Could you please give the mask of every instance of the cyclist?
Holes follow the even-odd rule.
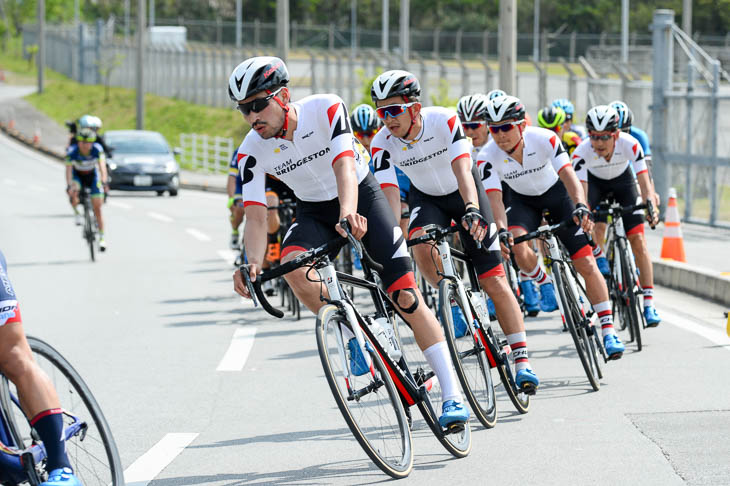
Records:
[[[238,160],[238,148],[233,153],[230,161],[226,188],[228,196],[228,201],[227,206],[230,212],[229,220],[232,228],[230,243],[230,248],[235,251],[240,249],[240,237],[239,228],[243,221],[244,217],[244,212],[241,179],[239,175]]]
[[[540,383],[529,364],[523,318],[518,303],[507,282],[499,251],[498,237],[488,200],[483,190],[477,188],[478,176],[471,157],[471,150],[456,112],[440,107],[422,107],[419,101],[420,85],[415,75],[405,71],[393,70],[381,74],[372,84],[371,94],[379,117],[383,119],[385,126],[373,139],[373,162],[376,176],[390,202],[393,212],[397,215],[398,184],[394,168],[399,166],[412,181],[408,205],[412,208],[408,238],[416,238],[425,234],[424,226],[434,223],[445,228],[454,220],[458,223],[461,242],[476,268],[481,285],[494,302],[499,322],[515,355],[517,373],[516,384],[520,388],[534,393]],[[413,253],[418,267],[431,285],[438,289],[439,277],[430,244],[413,246]],[[456,336],[463,335],[467,329],[465,319],[459,307],[453,308]],[[485,248],[477,248],[477,240]]]
[[[572,131],[566,131],[565,124],[567,118],[565,113],[560,107],[549,106],[541,109],[538,113],[538,126],[554,131],[560,139],[565,149],[570,156],[575,149],[582,141],[581,137],[576,133]]]
[[[106,144],[102,134],[99,133],[102,127],[102,120],[98,117],[86,114],[79,118],[78,122],[65,122],[71,133],[71,137],[69,142],[68,149],[69,149],[77,144],[77,131],[84,128],[90,128],[96,133],[97,137],[96,141],[102,148],[107,157],[111,156],[111,148]]]
[[[31,425],[42,441],[47,455],[45,467],[49,477],[41,486],[76,486],[82,484],[75,475],[65,450],[63,412],[55,389],[49,378],[35,362],[24,332],[17,297],[7,274],[7,263],[1,250],[0,253],[0,370],[17,388],[21,406]]]
[[[566,120],[564,123],[564,131],[571,131],[577,134],[581,139],[585,139],[587,135],[585,128],[579,125],[573,123],[575,109],[573,103],[566,98],[560,98],[553,101],[551,105],[554,107],[560,108],[566,113]]]
[[[66,172],[67,192],[74,212],[77,226],[81,224],[81,216],[77,208],[79,201],[79,192],[82,187],[89,187],[91,191],[91,201],[98,225],[99,235],[99,250],[106,251],[106,243],[104,237],[104,220],[102,214],[102,206],[104,194],[102,186],[107,184],[107,174],[104,151],[96,141],[96,134],[91,128],[81,128],[76,135],[77,145],[70,147],[66,157]]]
[[[543,217],[543,210],[547,209],[549,213],[546,218],[552,223],[563,221],[572,217],[575,223],[560,230],[558,236],[569,251],[574,265],[585,281],[588,298],[599,317],[606,351],[610,359],[620,359],[625,347],[614,332],[612,311],[606,284],[597,267],[590,248],[583,232],[590,232],[593,225],[586,203],[585,193],[574,171],[569,158],[556,134],[543,128],[524,126],[524,106],[516,97],[506,96],[491,100],[487,108],[487,118],[492,140],[479,154],[478,165],[503,239],[512,240],[512,235],[520,236],[536,229]],[[552,281],[539,265],[535,254],[524,242],[512,247],[521,270],[540,284],[544,309],[557,309]],[[501,191],[500,180],[504,181],[511,187],[511,208],[508,219],[497,191]],[[509,251],[503,246],[504,255]]]
[[[573,163],[587,193],[589,206],[593,208],[611,193],[616,201],[623,206],[632,205],[642,200],[654,200],[653,191],[641,146],[638,141],[629,134],[619,131],[619,115],[612,107],[601,105],[590,109],[586,117],[586,125],[591,139],[582,142],[573,155]],[[635,257],[639,272],[639,280],[644,293],[644,313],[648,326],[655,327],[661,320],[653,304],[653,269],[644,235],[644,222],[640,211],[635,213],[623,215],[625,229]],[[599,219],[602,224],[595,224],[594,236],[598,244],[594,253],[603,274],[608,275],[611,270],[600,246],[604,242],[606,227],[606,216]],[[656,224],[658,219],[656,214],[650,214],[646,217],[652,224]],[[634,172],[641,188],[641,199],[637,192],[634,180]]]
[[[344,102],[336,95],[326,94],[309,96],[298,102],[292,102],[288,88],[289,74],[282,60],[275,57],[253,57],[236,66],[229,80],[229,95],[252,127],[239,149],[247,222],[244,232],[251,280],[256,280],[265,253],[266,227],[265,173],[272,173],[290,186],[297,198],[297,220],[282,241],[282,262],[290,261],[303,252],[345,233],[339,222],[346,219],[355,238],[361,239],[368,252],[384,266],[382,280],[388,292],[413,328],[418,344],[437,376],[443,392],[442,414],[439,422],[444,427],[466,422],[470,414],[464,405],[443,334],[436,318],[425,305],[416,284],[404,238],[389,209],[388,202],[368,168],[368,162],[357,148]],[[307,268],[301,268],[287,274],[285,278],[300,301],[316,314],[324,303],[320,299],[320,284],[307,279]],[[349,340],[351,370],[360,370],[364,359],[356,342]],[[240,272],[234,272],[235,291],[245,297],[250,297]]]

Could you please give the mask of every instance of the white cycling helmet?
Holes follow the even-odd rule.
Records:
[[[231,74],[229,78],[228,93],[231,100],[236,102],[241,101],[257,93],[268,90],[272,91],[286,85],[290,80],[288,71],[283,61],[277,57],[260,56],[248,59],[238,65]]]
[[[100,130],[102,127],[102,122],[100,118],[95,116],[90,117],[92,118],[91,122],[90,127],[96,131]]]
[[[86,114],[79,118],[78,123],[79,128],[93,128],[94,121],[94,117],[88,114]]]
[[[589,110],[586,116],[586,129],[591,132],[616,131],[619,127],[619,115],[615,109],[607,105],[598,105]]]
[[[486,119],[488,123],[495,124],[508,120],[515,120],[520,121],[525,119],[525,109],[523,104],[518,98],[511,96],[502,96],[490,100],[486,108]]]
[[[460,99],[457,104],[456,110],[461,122],[465,122],[484,121],[486,118],[486,109],[489,99],[483,94],[466,95]]]
[[[486,95],[489,100],[495,99],[495,98],[503,96],[507,96],[506,92],[500,89],[496,89],[492,90]]]
[[[420,96],[421,90],[418,79],[412,73],[401,70],[392,70],[381,74],[373,81],[371,88],[371,99],[375,102],[398,96],[406,98],[416,98]]]

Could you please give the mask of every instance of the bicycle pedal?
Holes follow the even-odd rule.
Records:
[[[619,352],[608,356],[607,360],[617,360],[621,358],[623,354],[623,352]]]
[[[530,396],[534,396],[536,394],[537,390],[538,387],[536,387],[531,384],[523,384],[519,391],[520,392]]]
[[[456,434],[463,432],[465,429],[465,424],[463,423],[455,423],[450,425],[445,429],[443,429],[443,434],[445,435]]]

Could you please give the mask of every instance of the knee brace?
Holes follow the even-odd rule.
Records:
[[[406,288],[408,289],[396,290],[393,293],[393,300],[400,310],[406,314],[411,314],[415,312],[419,305],[418,296],[415,289],[410,288]],[[399,301],[402,292],[406,293],[412,296],[414,300],[413,304],[408,307],[403,307]]]

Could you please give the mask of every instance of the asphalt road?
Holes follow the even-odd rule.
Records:
[[[333,401],[317,357],[313,315],[297,321],[273,319],[233,294],[224,195],[182,190],[178,198],[115,192],[105,207],[109,251],[92,264],[65,197],[62,166],[0,136],[0,247],[8,259],[10,276],[21,301],[26,331],[54,344],[84,376],[97,397],[113,429],[130,485],[357,484],[382,482],[389,479],[371,464],[350,434]],[[527,321],[531,363],[543,382],[528,415],[518,416],[506,398],[500,396],[497,428],[486,431],[474,423],[472,455],[462,460],[453,459],[417,420],[414,436],[415,470],[405,482],[423,484],[572,484],[713,485],[730,484],[730,345],[721,306],[658,287],[655,300],[666,322],[646,332],[644,352],[627,352],[622,360],[607,364],[600,392],[592,392],[556,313]]]

